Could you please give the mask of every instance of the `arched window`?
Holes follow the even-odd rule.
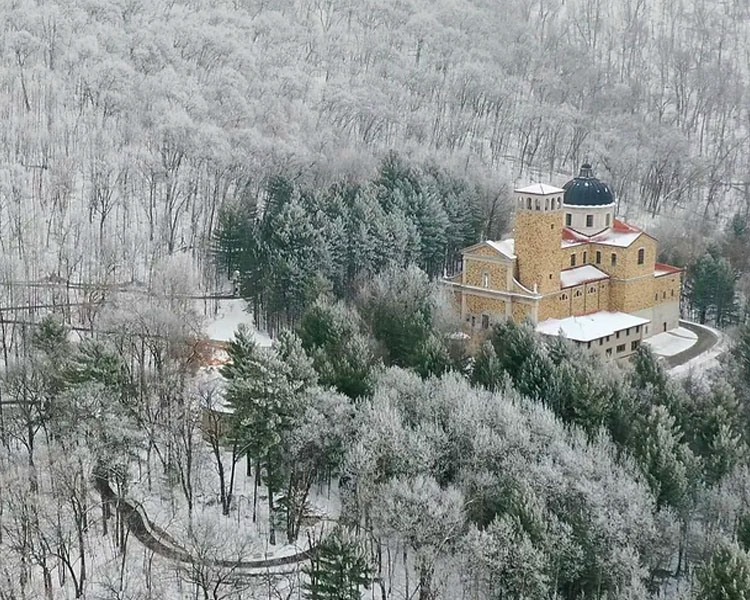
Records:
[[[525,200],[527,200],[526,205],[527,203],[527,209],[529,209],[529,211],[532,207],[532,201],[530,197],[529,197]]]
[[[640,265],[644,264],[645,258],[645,249],[643,248],[639,248],[638,251],[638,260],[637,258],[638,265]]]

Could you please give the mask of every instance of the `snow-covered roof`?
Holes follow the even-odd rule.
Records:
[[[589,238],[591,242],[610,246],[622,247],[623,248],[628,247],[635,242],[638,237],[643,233],[639,231],[635,232],[622,232],[611,229]]]
[[[492,241],[488,240],[486,243],[496,250],[509,258],[514,259],[516,258],[514,246],[514,239],[510,238],[505,240],[497,241]]]
[[[589,237],[568,227],[563,227],[562,243],[562,247],[565,248],[588,242],[617,247],[628,247],[638,239],[644,232],[636,227],[614,218],[612,227],[594,235]]]
[[[543,334],[555,336],[561,333],[565,337],[575,341],[586,342],[595,340],[629,328],[647,324],[651,320],[620,312],[601,311],[585,315],[569,317],[564,319],[548,319],[538,324],[536,330]]]
[[[539,195],[543,195],[560,194],[565,193],[563,189],[550,185],[542,183],[535,183],[524,187],[515,189],[515,192],[520,194]]]
[[[582,266],[564,270],[560,272],[561,288],[567,288],[579,285],[586,282],[607,279],[609,276],[599,269],[592,265],[582,265]]]

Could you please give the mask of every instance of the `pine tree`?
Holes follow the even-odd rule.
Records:
[[[681,441],[682,435],[673,418],[664,406],[653,406],[648,418],[645,431],[641,431],[641,438],[635,450],[637,457],[656,499],[657,507],[670,506],[679,509],[683,506],[687,498],[694,467],[694,458],[688,447]]]
[[[728,261],[713,248],[688,269],[685,288],[686,295],[692,311],[696,313],[700,322],[704,323],[711,318],[719,327],[737,320],[737,305],[736,290],[737,274]]]
[[[234,208],[226,207],[220,212],[216,229],[213,235],[212,250],[217,266],[225,273],[227,278],[231,278],[235,271],[243,271],[248,261],[248,254],[252,236],[250,225],[242,213]]]
[[[750,388],[750,323],[745,323],[739,330],[737,340],[732,350],[732,354],[739,365],[739,369],[744,382]]]
[[[708,562],[698,569],[694,597],[698,600],[750,600],[750,555],[735,544],[726,544],[719,547],[713,554]]]
[[[333,304],[324,299],[321,299],[306,311],[299,323],[298,330],[303,348],[310,354],[322,385],[331,386],[353,399],[365,395],[369,392],[371,372],[376,362],[371,346],[371,340],[361,333],[361,320],[355,309],[351,308],[340,302]]]
[[[491,391],[496,391],[500,389],[504,378],[504,371],[498,359],[493,346],[490,341],[483,343],[475,357],[471,377],[472,384],[483,386]]]
[[[316,549],[309,565],[302,569],[308,578],[303,588],[306,600],[361,600],[361,588],[369,588],[371,580],[370,571],[366,555],[361,546],[352,538],[344,534],[340,529],[330,534]]]

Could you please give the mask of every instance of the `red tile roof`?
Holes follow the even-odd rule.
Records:
[[[682,272],[686,269],[677,267],[664,263],[656,262],[654,267],[656,276],[668,275]]]

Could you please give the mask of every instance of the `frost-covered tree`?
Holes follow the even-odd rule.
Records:
[[[709,561],[698,569],[694,594],[695,598],[711,600],[744,600],[750,596],[750,558],[746,552],[733,544],[725,544],[716,549]]]

